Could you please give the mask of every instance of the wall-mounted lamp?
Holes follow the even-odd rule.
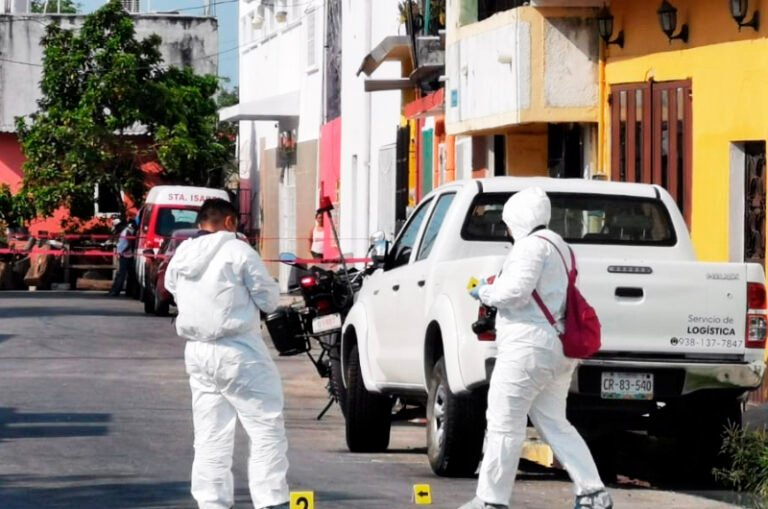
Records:
[[[599,35],[608,46],[614,44],[622,48],[624,47],[624,34],[623,30],[619,31],[615,39],[611,40],[614,29],[614,17],[606,5],[598,12],[597,18]]]
[[[674,40],[681,40],[685,43],[687,43],[689,38],[689,28],[687,24],[682,25],[678,34],[674,36],[674,33],[677,27],[677,9],[666,0],[663,0],[662,3],[657,12],[662,30],[668,38],[670,43]]]
[[[748,9],[749,0],[729,0],[730,11],[733,18],[736,22],[740,32],[742,27],[750,27],[759,32],[759,22],[760,18],[758,9],[755,11],[750,21],[744,22]]]

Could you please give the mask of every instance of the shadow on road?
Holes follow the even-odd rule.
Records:
[[[133,310],[102,308],[89,308],[62,306],[15,306],[6,313],[0,310],[0,318],[4,315],[11,317],[45,317],[68,316],[112,317],[144,317],[147,315],[138,309]]]
[[[38,508],[59,509],[89,509],[192,508],[188,481],[172,482],[141,482],[133,478],[84,476],[58,477],[12,476],[0,476],[0,506],[4,509],[34,509]]]
[[[107,424],[111,421],[111,415],[104,413],[22,413],[13,408],[0,408],[0,442],[5,440],[29,438],[91,437],[108,435],[109,431]],[[0,507],[5,507],[1,503]]]

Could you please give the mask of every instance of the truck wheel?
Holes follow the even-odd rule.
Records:
[[[346,439],[348,448],[351,452],[362,453],[386,452],[390,440],[392,401],[389,397],[367,391],[364,384],[357,345],[355,345],[350,354],[349,364],[347,374],[348,387],[346,421]]]
[[[330,351],[330,377],[331,391],[336,398],[343,415],[346,417],[347,395],[347,390],[343,382],[341,356],[341,336],[339,333],[335,338],[335,342],[333,347]]]
[[[741,403],[737,398],[728,400],[712,401],[708,404],[700,403],[689,413],[678,439],[680,447],[680,456],[684,464],[688,466],[686,473],[687,481],[697,484],[711,485],[715,483],[713,469],[725,466],[729,459],[719,454],[721,449],[726,430],[730,426],[742,426],[742,410]]]
[[[486,424],[485,413],[487,399],[485,391],[479,391],[463,396],[454,395],[450,390],[445,365],[445,361],[442,357],[434,367],[429,383],[427,410],[427,432],[428,454],[431,467],[435,474],[448,477],[472,477],[476,471],[480,461]]]

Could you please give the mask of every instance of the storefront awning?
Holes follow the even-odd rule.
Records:
[[[410,51],[410,45],[408,36],[388,36],[383,39],[364,59],[357,73],[358,77],[362,72],[369,76],[382,64],[387,61],[402,61],[410,60],[411,56]]]
[[[221,122],[230,121],[270,121],[293,120],[299,116],[300,110],[300,93],[296,91],[291,93],[282,94],[259,100],[239,104],[219,110],[219,118]]]
[[[403,78],[399,79],[383,79],[379,80],[373,79],[365,81],[365,92],[371,92],[401,90],[411,89],[415,86],[413,81],[407,78]]]
[[[440,90],[409,103],[404,108],[404,116],[410,120],[440,115],[444,114],[445,108],[445,89]]]

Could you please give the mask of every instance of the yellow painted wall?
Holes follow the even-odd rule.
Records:
[[[610,7],[615,17],[615,30],[624,29],[626,44],[624,50],[613,45],[605,51],[605,79],[607,85],[655,80],[659,82],[692,78],[693,133],[693,182],[692,237],[700,260],[723,261],[728,260],[730,142],[768,139],[768,41],[763,28],[759,34],[750,28],[739,31],[729,12],[728,2],[721,0],[674,0],[674,4],[678,9],[678,23],[689,23],[690,42],[674,41],[670,44],[660,29],[656,12],[659,2],[655,0],[613,0]],[[606,104],[604,112],[601,146],[603,170],[610,174],[610,111]],[[759,7],[761,14],[768,13],[768,0],[750,1],[750,11]]]

